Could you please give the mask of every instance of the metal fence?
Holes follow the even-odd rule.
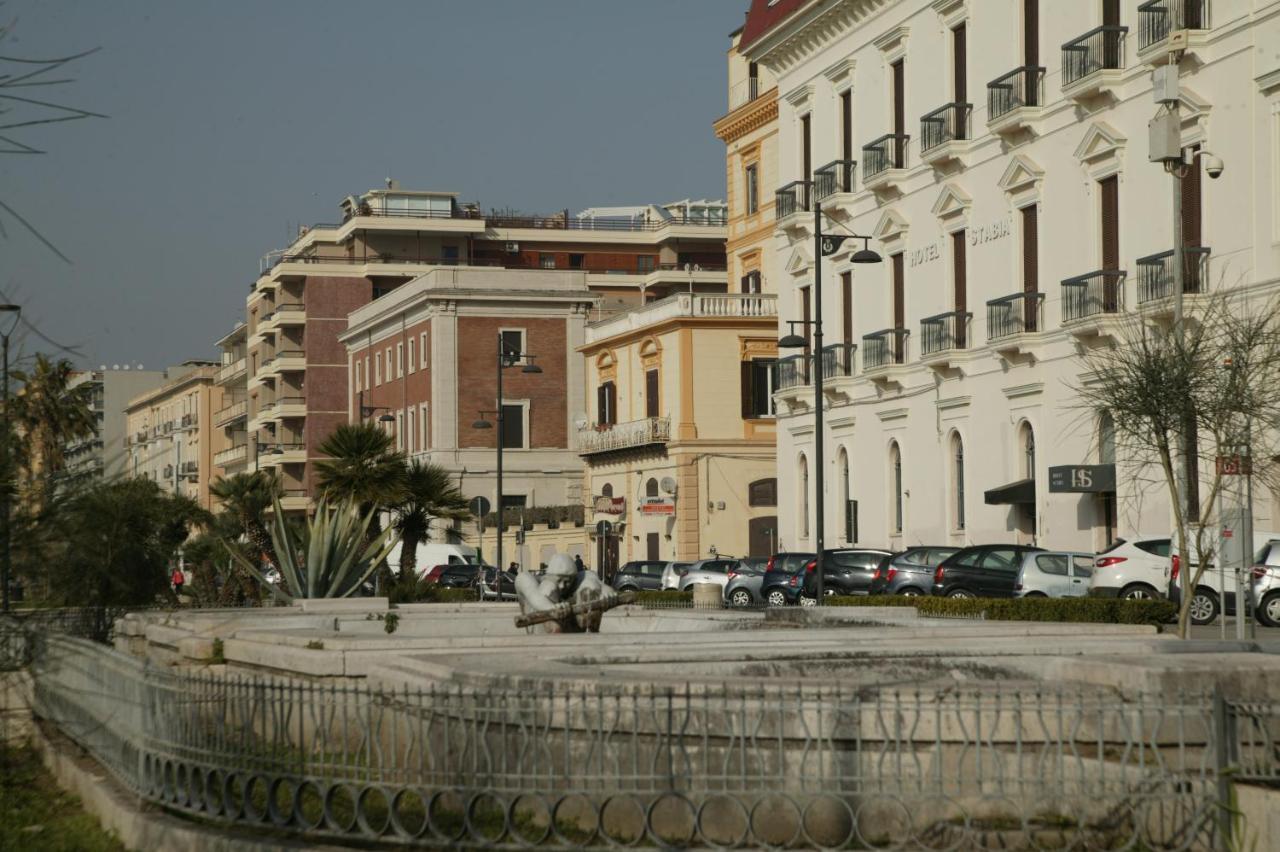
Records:
[[[876,692],[831,685],[764,684],[747,690],[707,684],[672,687],[595,682],[589,686],[525,684],[506,688],[451,686],[395,691],[190,673],[160,668],[83,640],[55,636],[44,641],[33,666],[37,713],[76,740],[142,798],[198,818],[351,841],[478,847],[590,848],[623,845],[742,847],[1203,849],[1221,843],[1220,784],[1235,753],[1253,778],[1276,778],[1277,708],[1231,703],[1218,696],[1123,698],[1114,694],[1003,689]]]

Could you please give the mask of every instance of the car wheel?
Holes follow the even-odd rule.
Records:
[[[740,608],[746,608],[751,606],[754,602],[751,593],[745,589],[737,589],[730,595],[730,602],[732,606]]]
[[[1036,591],[1032,591],[1034,592],[1029,592],[1024,595],[1025,598],[1044,598],[1048,596],[1042,592]]]
[[[633,585],[625,585],[616,590],[619,592],[639,592],[639,588]]]
[[[1154,589],[1149,586],[1140,584],[1136,584],[1125,588],[1121,591],[1120,598],[1124,600],[1154,600],[1159,598]]]
[[[923,592],[921,590],[914,588],[906,588],[897,593],[900,595],[906,597],[918,597],[923,596]]]
[[[957,599],[972,599],[976,597],[973,593],[965,589],[955,589],[947,594],[947,597]]]
[[[1280,627],[1280,591],[1273,591],[1264,597],[1256,613],[1257,619],[1263,626],[1272,628]]]
[[[788,601],[785,593],[779,589],[774,589],[769,592],[767,596],[767,601],[770,607],[782,607],[787,605]]]
[[[1191,622],[1196,625],[1206,625],[1212,623],[1218,615],[1220,606],[1217,595],[1210,591],[1198,588],[1195,593],[1190,603],[1189,612]]]

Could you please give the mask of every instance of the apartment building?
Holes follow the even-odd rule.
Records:
[[[250,461],[247,425],[248,416],[247,367],[247,325],[239,322],[233,330],[217,342],[221,352],[220,365],[215,377],[215,384],[222,389],[221,407],[213,414],[213,427],[222,431],[221,449],[215,453],[213,460],[215,478],[229,476],[246,471]]]
[[[584,326],[599,302],[582,271],[461,267],[438,267],[353,313],[340,341],[346,348],[350,392],[347,415],[351,422],[375,422],[395,437],[397,450],[448,469],[467,497],[484,495],[496,506],[496,442],[502,440],[504,463],[503,505],[507,508],[582,505],[582,468],[571,441],[577,418],[582,418],[582,362],[575,350],[583,341]],[[502,399],[498,397],[499,349],[514,360],[503,372]],[[528,374],[519,366],[531,360],[541,371]],[[496,415],[500,403],[503,416],[501,429]]]
[[[270,256],[247,302],[246,335],[247,457],[250,463],[279,470],[287,509],[307,506],[318,447],[337,425],[351,418],[348,352],[338,337],[348,330],[348,316],[434,268],[466,267],[576,271],[584,275],[603,313],[679,290],[722,289],[724,278],[724,204],[690,200],[659,206],[590,209],[577,214],[529,215],[513,212],[484,215],[477,204],[458,201],[457,193],[402,190],[391,181],[387,187],[347,198],[342,204],[343,222],[306,228],[289,248]]]
[[[214,426],[214,414],[223,408],[224,389],[216,382],[220,365],[210,361],[188,361],[165,372],[170,378],[162,384],[131,399],[125,410],[129,476],[151,479],[166,490],[192,498],[206,509],[212,509],[209,486],[215,474],[214,456],[224,449],[225,439],[222,430]]]
[[[76,373],[68,382],[69,389],[85,386],[91,387],[90,407],[97,425],[93,435],[71,441],[64,448],[64,469],[60,475],[64,480],[81,484],[104,480],[111,481],[127,474],[129,470],[128,454],[125,449],[127,435],[125,411],[130,400],[136,395],[165,382],[167,371],[144,370],[140,365],[102,365],[97,369]]]
[[[1181,143],[1192,157],[1181,191],[1188,299],[1228,287],[1253,300],[1275,292],[1280,265],[1280,3],[1237,0],[1104,0],[1065,3],[1042,0],[755,0],[740,41],[745,58],[774,73],[780,94],[774,266],[782,334],[797,319],[811,336],[817,298],[824,308],[826,546],[1026,540],[1082,550],[1100,549],[1117,535],[1168,534],[1171,514],[1162,484],[1117,451],[1107,412],[1083,410],[1076,388],[1089,379],[1081,353],[1119,342],[1127,323],[1169,324],[1173,308],[1174,181],[1149,155],[1148,123],[1160,110],[1153,98],[1153,69],[1177,59]],[[813,354],[783,358],[778,372],[778,457],[781,545],[795,550],[814,546]],[[814,203],[822,204],[825,232],[867,234],[884,262],[854,265],[855,239],[826,259],[814,250]],[[1095,488],[1064,492],[1050,482],[1050,471],[1080,466],[1100,470]],[[1277,494],[1257,501],[1257,529],[1271,529]],[[1226,164],[1220,180],[1207,180],[1198,155],[1210,152]],[[823,262],[821,293],[813,291],[815,262]]]

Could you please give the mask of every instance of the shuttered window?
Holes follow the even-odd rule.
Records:
[[[1022,229],[1022,257],[1023,291],[1027,293],[1033,293],[1038,292],[1038,210],[1035,204],[1021,209]]]
[[[646,417],[655,418],[659,416],[660,407],[659,392],[659,372],[656,368],[646,371]]]
[[[893,78],[893,85],[894,133],[898,136],[895,140],[893,168],[903,168],[905,164],[905,141],[904,136],[906,132],[905,97],[905,61],[901,59],[892,64]]]
[[[741,363],[741,384],[742,418],[747,419],[758,419],[774,416],[773,398],[775,359],[756,359]]]
[[[1118,270],[1120,266],[1118,176],[1111,176],[1099,182],[1101,226],[1101,262],[1103,270]]]
[[[811,350],[811,292],[809,286],[801,287],[802,303],[803,334],[805,342],[805,350],[806,356],[810,354]]]
[[[1024,65],[1030,67],[1039,66],[1039,0],[1024,0],[1023,10],[1024,26],[1023,38],[1024,42],[1023,49]],[[1034,105],[1030,97],[1032,92],[1028,91],[1028,104]]]
[[[597,423],[603,425],[616,425],[616,386],[611,380],[598,386],[597,391]]]
[[[1198,162],[1200,147],[1195,145],[1191,151],[1193,165],[1182,179],[1182,211],[1183,247],[1198,247],[1202,245],[1202,171]]]
[[[959,313],[967,312],[967,273],[966,230],[961,230],[952,234],[953,288],[954,310]],[[963,349],[966,345],[965,337],[966,325],[963,317],[957,316],[954,326],[954,335],[957,347]]]
[[[904,253],[899,253],[892,256],[892,282],[893,326],[896,330],[905,328],[905,276]],[[905,358],[905,339],[903,335],[894,335],[893,348],[894,363],[902,363]]]
[[[812,168],[811,133],[811,116],[806,114],[801,118],[802,148],[803,161],[802,166],[802,180],[811,180]],[[804,200],[804,207],[808,210],[808,185],[801,187]]]
[[[844,160],[849,161],[853,159],[852,101],[850,90],[846,90],[841,95],[841,155]],[[852,188],[848,186],[844,186],[845,191]]]
[[[842,329],[844,342],[850,345],[853,341],[853,304],[852,273],[847,271],[841,274]]]
[[[959,104],[967,103],[967,30],[966,25],[962,23],[952,30],[953,44],[953,101]],[[955,136],[958,140],[967,138],[966,112],[961,108],[956,110],[954,114],[955,126]]]

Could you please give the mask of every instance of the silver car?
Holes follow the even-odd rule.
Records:
[[[768,559],[747,558],[742,560],[725,575],[728,581],[724,590],[724,600],[727,605],[739,608],[753,607],[762,604],[763,600],[761,592],[764,575]]]
[[[692,564],[686,574],[679,579],[679,591],[689,591],[693,585],[700,584],[718,585],[723,591],[728,581],[728,572],[738,566],[738,559],[719,557],[717,558],[700,560]]]
[[[672,561],[666,563],[661,576],[661,590],[678,590],[680,587],[680,580],[688,570],[692,563],[688,562],[682,562]]]
[[[1250,594],[1254,612],[1259,623],[1266,627],[1280,627],[1280,540],[1267,542],[1256,554],[1251,572]]]
[[[1087,595],[1094,570],[1094,554],[1070,552],[1038,551],[1025,554],[1016,579],[1014,589],[1014,597],[1080,597]]]

